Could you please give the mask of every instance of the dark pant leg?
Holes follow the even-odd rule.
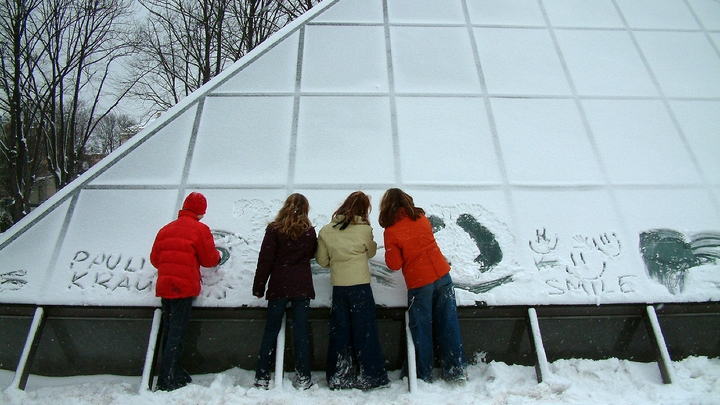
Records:
[[[433,378],[432,374],[434,363],[433,323],[432,319],[433,287],[432,283],[430,285],[408,290],[408,302],[409,326],[415,348],[417,377],[427,382],[431,382]]]
[[[291,298],[292,310],[292,316],[293,352],[295,359],[295,371],[298,376],[306,377],[310,377],[309,335],[308,317],[310,300],[307,298]]]
[[[359,388],[370,389],[390,383],[385,366],[385,360],[381,346],[377,322],[375,302],[370,284],[351,286],[350,300],[351,304],[351,323],[354,352],[360,368]]]
[[[172,390],[187,385],[191,380],[190,376],[182,367],[179,361],[183,351],[194,297],[178,299],[162,299],[163,332],[165,336],[162,351],[162,358],[157,386],[161,390]]]
[[[351,322],[350,307],[347,295],[347,291],[348,287],[340,287],[334,286],[333,291],[330,319],[330,327],[326,369],[326,376],[328,384],[331,389],[344,388],[351,388],[355,386],[355,375],[351,349],[353,344],[351,337]]]
[[[449,380],[456,379],[465,375],[466,365],[466,361],[462,346],[454,288],[450,275],[449,274],[434,283],[433,304],[433,324],[435,341],[437,346],[437,352],[443,378]]]
[[[282,326],[282,321],[288,301],[288,299],[277,299],[268,301],[266,323],[259,353],[255,377],[256,380],[269,380],[271,375],[271,368],[273,364],[273,356],[276,347],[278,334]]]

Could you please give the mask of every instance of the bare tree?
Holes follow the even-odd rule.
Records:
[[[289,20],[283,12],[283,9],[279,7],[280,2],[276,0],[257,0],[253,1],[242,1],[233,3],[230,14],[236,35],[226,37],[224,47],[230,58],[234,61],[239,59],[254,48],[287,23]]]
[[[106,107],[101,104],[107,101],[108,87],[114,64],[132,51],[125,21],[130,18],[130,0],[45,0],[41,8],[43,20],[48,22],[42,36],[48,63],[42,70],[46,94],[39,94],[38,98],[46,101],[43,106],[45,145],[50,169],[58,189],[62,188],[76,177],[82,170],[81,162],[88,139],[100,120],[114,108],[129,89],[125,90]]]
[[[107,152],[117,146],[113,128],[120,118],[110,114],[125,96],[131,95],[140,100],[152,102],[148,116],[167,109],[210,80],[290,21],[311,8],[319,0],[137,0],[150,14],[143,27],[133,26],[129,15],[133,0],[0,0],[0,161],[4,194],[11,196],[13,221],[29,213],[30,192],[40,172],[49,170],[58,188],[65,186],[83,170],[81,162],[86,151],[100,150]],[[114,68],[133,51],[132,76],[124,81],[116,80]],[[135,36],[131,36],[130,29],[136,29]],[[91,138],[96,130],[99,137]]]
[[[86,150],[90,153],[96,154],[107,155],[119,147],[123,142],[137,133],[140,129],[137,120],[125,114],[110,113],[99,121],[89,140]]]
[[[15,222],[30,211],[30,191],[41,171],[50,171],[58,189],[72,181],[82,169],[79,163],[90,135],[102,117],[110,112],[127,93],[129,87],[119,88],[112,83],[112,67],[132,49],[133,43],[128,35],[131,0],[0,0],[0,113],[7,118],[0,128],[0,157],[5,168],[11,172],[5,179],[7,193],[13,201],[12,215]]]
[[[147,9],[149,16],[142,30],[142,38],[138,56],[132,66],[139,84],[133,91],[133,97],[149,102],[154,106],[152,113],[165,111],[217,75],[228,66],[239,59],[293,19],[311,8],[319,0],[138,0],[141,5]]]
[[[154,113],[164,111],[220,73],[229,62],[221,47],[224,35],[232,35],[226,26],[226,15],[231,0],[138,0],[141,5],[147,9],[149,16],[146,24],[141,31],[140,55],[133,65],[140,83],[132,94],[136,97],[156,105]]]
[[[35,18],[37,8],[41,5],[42,0],[4,0],[0,12],[0,85],[2,89],[0,100],[0,108],[5,118],[0,127],[0,166],[7,170],[7,174],[4,178],[6,191],[11,200],[11,216],[15,222],[30,212],[30,193],[43,158],[38,125],[39,114],[32,96],[37,86],[35,74],[39,58],[38,50],[41,46],[37,32],[42,23]]]
[[[319,3],[319,0],[280,0],[278,2],[280,7],[283,11],[289,20],[291,21],[308,11],[318,3]]]

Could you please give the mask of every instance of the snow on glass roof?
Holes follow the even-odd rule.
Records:
[[[443,253],[451,263],[459,305],[511,305],[691,302],[720,299],[720,3],[715,0],[442,0],[325,0],[186,99],[0,237],[0,303],[155,306],[154,271],[148,256],[157,230],[175,217],[184,197],[193,190],[206,194],[210,205],[203,221],[210,226],[227,261],[215,269],[203,269],[203,290],[196,306],[259,306],[265,303],[251,296],[251,285],[263,231],[289,193],[300,192],[309,198],[313,223],[320,228],[349,193],[360,189],[372,195],[374,236],[382,246],[382,230],[377,223],[378,204],[386,188],[401,187],[428,213]],[[406,292],[402,275],[386,270],[381,248],[372,262],[374,295],[380,305],[405,306]],[[314,264],[315,306],[329,306],[331,289],[328,272]]]

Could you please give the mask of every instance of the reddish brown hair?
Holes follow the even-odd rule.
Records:
[[[350,224],[356,224],[355,218],[359,215],[368,225],[370,222],[368,217],[370,210],[370,197],[361,191],[357,191],[350,194],[339,208],[331,215],[335,218],[341,215],[345,217],[342,222],[341,230],[346,228]]]
[[[273,228],[286,235],[291,239],[295,239],[308,229],[312,227],[312,224],[308,217],[309,207],[309,203],[306,197],[299,193],[295,193],[288,196],[283,206],[278,213],[274,221],[270,224]]]
[[[393,225],[398,211],[403,208],[408,216],[414,221],[421,215],[425,215],[425,211],[419,207],[415,207],[412,197],[398,188],[392,188],[387,190],[383,196],[380,204],[379,223],[381,227],[386,228]]]

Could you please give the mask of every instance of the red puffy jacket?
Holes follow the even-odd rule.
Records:
[[[201,277],[199,267],[213,267],[219,264],[220,255],[215,246],[212,234],[208,226],[199,221],[196,214],[187,210],[181,210],[178,214],[178,219],[164,226],[158,233],[152,248],[150,259],[152,265],[158,269],[158,278],[156,284],[156,296],[171,299],[184,298],[198,296],[201,289]]]
[[[414,221],[407,215],[404,209],[400,208],[396,216],[394,224],[386,228],[384,232],[385,260],[388,267],[392,270],[398,270],[402,268],[403,275],[408,289],[423,287],[436,281],[450,272],[450,266],[437,245],[430,222],[426,216],[421,215]]]

